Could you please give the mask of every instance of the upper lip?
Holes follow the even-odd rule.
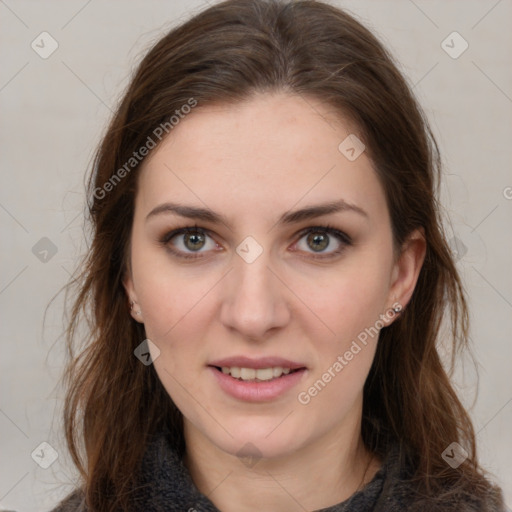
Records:
[[[210,363],[209,366],[224,367],[235,367],[246,368],[261,369],[275,367],[289,368],[293,370],[303,368],[305,368],[305,365],[300,363],[279,357],[271,356],[253,359],[245,356],[235,356],[216,360]]]

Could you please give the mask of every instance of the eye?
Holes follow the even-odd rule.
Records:
[[[327,258],[335,256],[339,254],[348,246],[352,244],[350,237],[344,233],[330,226],[317,226],[308,228],[302,232],[300,240],[295,245],[293,250],[297,249],[312,254],[314,258]],[[326,251],[329,247],[333,250]]]
[[[325,259],[334,257],[340,254],[347,246],[352,245],[351,238],[346,234],[330,226],[315,226],[306,229],[299,233],[299,240],[294,244],[292,251],[299,250],[306,253],[313,259]],[[174,255],[182,258],[191,259],[204,257],[207,252],[221,248],[211,237],[207,231],[197,226],[188,226],[171,231],[164,235],[160,240],[161,245]],[[331,248],[330,252],[325,250]]]
[[[172,231],[166,234],[160,241],[169,251],[178,256],[185,258],[192,258],[201,257],[203,253],[217,248],[218,244],[212,240],[206,231],[196,226],[189,226]]]

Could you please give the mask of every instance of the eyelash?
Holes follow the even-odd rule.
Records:
[[[339,249],[325,255],[311,253],[308,257],[314,259],[320,259],[325,260],[336,257],[345,250],[346,246],[352,246],[352,239],[345,233],[328,224],[321,226],[314,226],[306,228],[298,234],[298,241],[310,233],[323,232],[328,234],[337,238],[342,245]],[[176,236],[189,233],[198,233],[202,235],[209,236],[209,231],[194,225],[172,230],[161,237],[159,243],[174,255],[180,258],[192,260],[204,257],[199,253],[195,254],[178,251],[172,248],[168,243]]]

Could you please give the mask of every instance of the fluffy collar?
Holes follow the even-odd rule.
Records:
[[[341,503],[322,509],[316,512],[505,512],[501,491],[497,488],[492,488],[486,497],[479,499],[466,492],[450,492],[442,496],[421,498],[415,493],[415,489],[407,477],[412,473],[405,463],[405,456],[399,445],[394,445],[388,452],[380,469],[366,486]],[[220,512],[211,501],[196,488],[187,469],[179,455],[171,446],[169,432],[165,431],[152,436],[146,448],[138,478],[138,485],[133,497],[133,511],[156,512]],[[51,512],[87,512],[83,496],[77,490],[56,508]]]

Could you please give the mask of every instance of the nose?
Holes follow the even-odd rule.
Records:
[[[282,328],[289,322],[291,316],[286,294],[287,290],[284,284],[275,276],[276,272],[271,268],[265,250],[254,262],[248,263],[238,256],[234,254],[234,268],[226,277],[229,281],[224,283],[221,310],[221,321],[228,329],[236,331],[245,338],[257,341],[265,339],[270,331]]]

